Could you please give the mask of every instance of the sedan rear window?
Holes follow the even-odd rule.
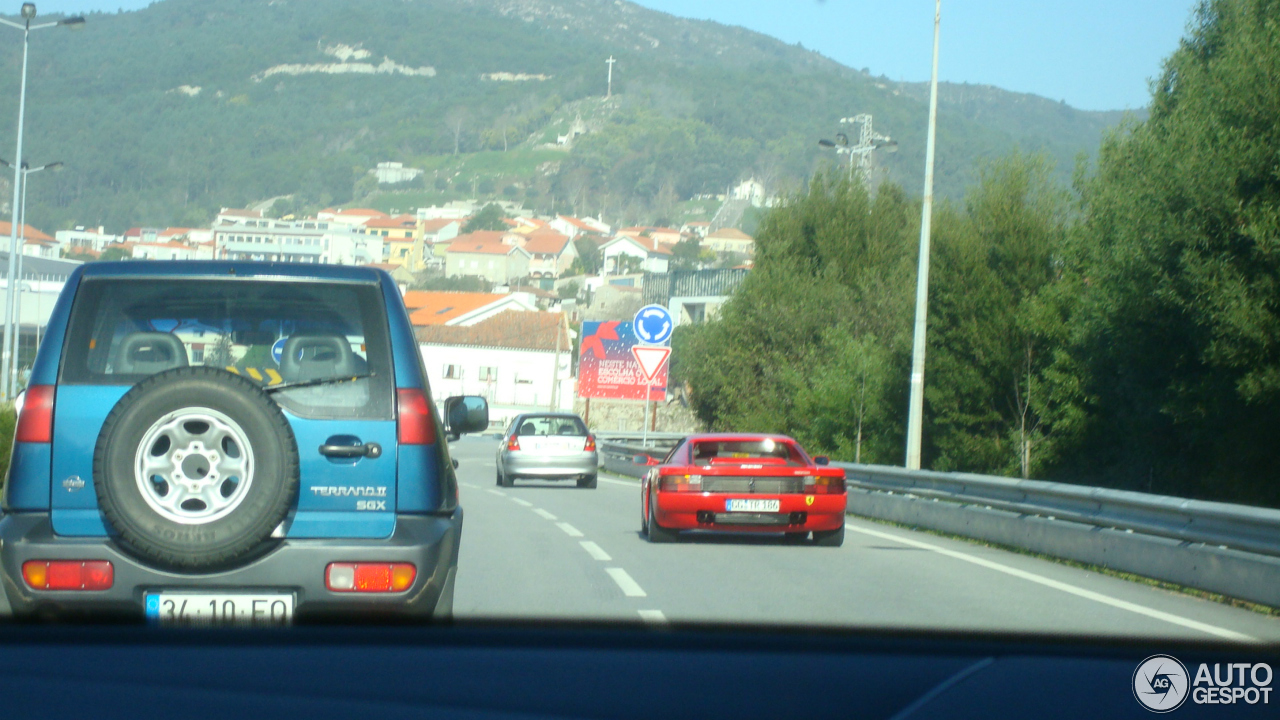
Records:
[[[133,384],[150,375],[183,366],[215,366],[249,379],[269,390],[280,405],[301,417],[383,419],[392,418],[392,376],[385,313],[378,288],[373,285],[228,279],[90,279],[84,280],[77,292],[63,357],[61,382],[71,384]],[[297,382],[311,385],[271,391]],[[315,383],[343,377],[347,382]]]
[[[517,421],[516,434],[522,436],[587,436],[587,430],[582,421],[576,417],[550,416],[525,416]]]

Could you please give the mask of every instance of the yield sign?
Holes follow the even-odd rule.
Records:
[[[640,367],[646,382],[652,382],[666,362],[671,353],[671,348],[663,346],[632,346],[631,351]]]

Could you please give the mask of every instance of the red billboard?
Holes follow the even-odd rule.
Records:
[[[664,362],[651,383],[646,382],[644,373],[632,352],[632,347],[638,344],[629,321],[583,322],[579,363],[578,396],[586,398],[641,400],[665,401],[668,372],[668,365]]]

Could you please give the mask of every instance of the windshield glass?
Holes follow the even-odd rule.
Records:
[[[19,0],[0,5],[0,599],[0,618],[204,626],[555,621],[662,628],[686,623],[789,630],[1115,641],[1280,642],[1280,0],[1087,0],[1080,2],[801,0]]]

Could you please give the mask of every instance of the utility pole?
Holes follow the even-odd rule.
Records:
[[[608,65],[608,88],[606,98],[607,99],[611,98],[612,72],[614,63],[617,61],[612,55],[605,61]]]
[[[907,469],[917,470],[921,467],[922,423],[928,292],[928,284],[936,134],[939,33],[941,0],[935,0],[935,12],[929,119],[927,140],[926,163],[919,256],[910,390],[909,416],[905,465]]]

